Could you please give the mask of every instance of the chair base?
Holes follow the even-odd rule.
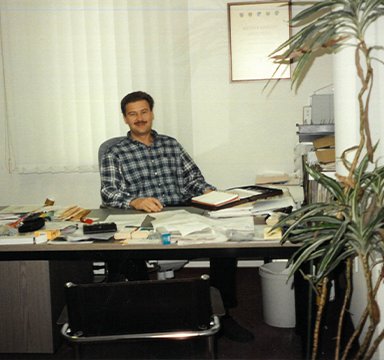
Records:
[[[83,347],[92,344],[93,352],[95,345],[99,346],[103,344],[113,343],[115,348],[115,343],[121,343],[125,342],[128,346],[132,346],[136,343],[145,343],[144,347],[142,344],[135,350],[144,352],[143,359],[147,357],[150,352],[160,359],[179,359],[181,355],[183,359],[188,359],[188,354],[191,359],[196,359],[196,349],[198,350],[199,358],[215,359],[216,348],[215,339],[215,335],[220,329],[220,321],[218,316],[213,316],[210,328],[206,330],[196,331],[164,332],[141,334],[127,334],[104,336],[82,336],[82,334],[71,334],[68,323],[64,324],[61,329],[61,333],[68,342],[73,345],[76,359],[81,359],[83,354]],[[109,352],[110,346],[107,350],[107,355],[110,356]],[[165,342],[165,344],[160,344],[160,342]],[[199,348],[205,348],[201,351]],[[174,345],[172,348],[171,341]]]
[[[152,260],[147,263],[150,265],[152,265],[157,273],[157,279],[160,280],[173,279],[175,276],[174,272],[179,270],[185,266],[188,262],[188,260]]]

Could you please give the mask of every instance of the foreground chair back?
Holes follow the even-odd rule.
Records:
[[[209,284],[209,276],[203,274],[202,278],[138,281],[111,283],[75,284],[67,283],[65,288],[67,305],[68,320],[62,327],[62,335],[70,342],[76,345],[76,355],[80,356],[78,345],[86,343],[107,342],[107,341],[168,339],[185,341],[197,338],[206,338],[206,357],[214,359],[214,336],[220,329],[219,315],[223,315],[224,311],[221,300],[216,289],[211,288]]]

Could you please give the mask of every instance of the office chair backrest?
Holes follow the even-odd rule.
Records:
[[[103,155],[107,152],[110,147],[118,143],[123,140],[126,136],[121,136],[117,137],[111,138],[105,141],[99,146],[98,155],[98,160],[99,172],[101,168],[101,163]],[[105,207],[102,203],[100,206],[100,208],[105,208],[106,206]]]
[[[125,136],[118,136],[120,137],[115,137],[107,140],[102,143],[99,147],[98,154],[98,156],[99,170],[100,168],[102,157],[107,150],[112,146],[116,144],[125,138],[127,137]]]
[[[66,284],[66,294],[69,325],[73,334],[79,331],[85,336],[91,336],[168,331],[191,330],[203,330],[209,327],[212,314],[210,295],[209,277],[206,275],[201,278],[141,281],[109,283],[76,284],[70,283]]]

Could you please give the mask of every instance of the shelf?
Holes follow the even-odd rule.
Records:
[[[295,125],[299,128],[298,129],[297,133],[299,137],[299,142],[311,142],[316,139],[324,136],[333,135],[334,133],[334,124],[326,124],[322,125],[316,124],[297,124]]]

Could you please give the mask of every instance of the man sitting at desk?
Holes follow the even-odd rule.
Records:
[[[110,148],[102,157],[100,170],[101,182],[101,197],[104,206],[116,208],[131,208],[148,212],[159,212],[166,206],[185,204],[190,198],[216,189],[206,182],[201,172],[190,156],[174,138],[165,135],[161,135],[152,129],[154,100],[149,94],[139,91],[126,95],[121,102],[121,109],[125,122],[130,128],[126,138]],[[236,306],[236,276],[237,260],[233,258],[211,258],[210,263],[211,284],[220,290],[226,309]],[[109,263],[109,281],[119,280],[119,273],[123,273],[128,280],[135,280],[148,278],[144,262],[127,260],[123,263]],[[253,340],[253,334],[236,323],[228,314],[222,321],[224,334],[229,338],[236,341],[249,341]]]

